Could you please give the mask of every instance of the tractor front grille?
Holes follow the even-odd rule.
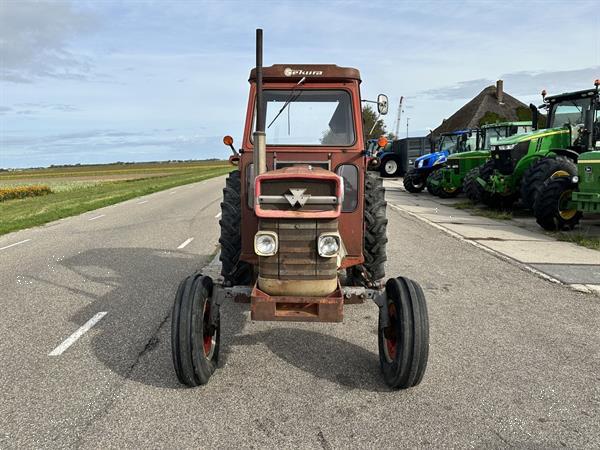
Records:
[[[258,199],[260,206],[263,211],[287,211],[292,209],[305,212],[324,211],[335,211],[338,207],[339,200],[336,190],[337,186],[334,180],[305,179],[293,180],[285,179],[281,180],[275,179],[273,180],[265,180],[261,182],[261,194]],[[301,201],[296,202],[295,198]],[[295,197],[292,195],[296,193]]]
[[[511,156],[511,151],[507,150],[495,150],[491,152],[491,157],[494,162],[494,168],[504,175],[509,175],[512,173],[514,166],[513,160]]]
[[[259,257],[259,273],[262,278],[285,280],[329,280],[337,277],[337,257],[327,258],[319,256],[317,249],[317,240],[319,235],[325,232],[338,232],[338,219],[303,219],[299,220],[289,219],[261,219],[259,223],[259,229],[273,231],[278,235],[279,243],[279,250],[275,256]]]

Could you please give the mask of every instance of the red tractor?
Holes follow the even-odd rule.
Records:
[[[278,65],[262,68],[262,30],[257,30],[257,64],[250,74],[250,90],[242,149],[237,153],[229,136],[223,141],[235,151],[230,160],[240,168],[227,176],[222,205],[221,243],[222,283],[197,272],[183,280],[177,293],[172,316],[172,356],[178,378],[184,385],[195,386],[207,383],[218,364],[220,333],[220,304],[244,295],[250,300],[252,320],[342,322],[344,304],[373,300],[379,307],[378,339],[380,366],[386,383],[393,388],[410,388],[420,383],[427,365],[429,341],[428,313],[422,288],[415,282],[404,277],[390,278],[384,284],[386,253],[386,201],[381,179],[367,172],[362,120],[359,70],[332,65]],[[380,114],[387,114],[387,97],[381,94],[376,101]]]

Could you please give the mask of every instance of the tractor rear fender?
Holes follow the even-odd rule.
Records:
[[[576,163],[578,161],[579,153],[573,150],[569,149],[558,149],[552,148],[554,149],[550,149],[550,153],[557,154],[555,155],[563,156],[571,160]]]

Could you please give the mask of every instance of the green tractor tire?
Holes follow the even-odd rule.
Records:
[[[548,179],[539,190],[534,206],[534,213],[537,223],[547,231],[566,230],[572,230],[582,217],[582,213],[568,204],[575,188],[569,176],[561,176]]]
[[[554,174],[558,172],[564,173],[565,172],[571,175],[577,175],[577,165],[572,161],[562,156],[553,157],[549,156],[538,159],[530,167],[526,169],[521,180],[521,185],[520,192],[523,205],[527,208],[533,209],[537,197],[545,181],[549,179]]]
[[[440,192],[442,189],[440,184],[442,180],[443,176],[440,169],[432,171],[427,178],[426,185],[427,191],[432,195],[436,196],[440,196]],[[438,183],[433,185],[432,181]]]
[[[463,188],[466,196],[473,204],[481,203],[484,195],[485,191],[481,185],[477,181],[477,179],[480,175],[480,167],[475,167],[468,172],[465,176],[463,184]]]

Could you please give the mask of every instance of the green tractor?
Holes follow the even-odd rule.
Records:
[[[462,191],[464,186],[465,193],[470,200],[477,200],[481,195],[480,185],[472,182],[478,177],[478,168],[484,164],[489,159],[491,146],[497,140],[517,134],[530,132],[532,128],[531,122],[504,122],[481,126],[481,137],[479,149],[453,154],[448,157],[445,166],[435,171],[429,176],[427,181],[430,192],[442,198],[449,198],[454,197]]]
[[[589,108],[598,99],[598,86],[594,89],[584,90],[547,97],[543,90],[544,105],[540,106],[548,111],[547,122],[548,126],[544,129],[537,129],[538,109],[530,104],[533,115],[533,132],[515,135],[498,141],[492,147],[490,160],[480,167],[478,176],[475,180],[481,187],[479,200],[491,207],[510,207],[519,197],[524,207],[533,209],[537,195],[545,181],[558,171],[573,176],[577,174],[576,163],[581,153],[589,150],[587,142],[587,131],[584,126],[584,117]]]
[[[582,141],[589,151],[582,153],[579,157],[577,165],[577,174],[573,176],[567,172],[559,171],[553,173],[549,179],[545,181],[540,190],[534,205],[534,213],[538,224],[543,228],[550,231],[557,230],[572,229],[579,221],[584,213],[600,214],[600,102],[597,91],[600,84],[600,80],[596,80],[596,94],[584,107],[584,126],[582,132]]]

